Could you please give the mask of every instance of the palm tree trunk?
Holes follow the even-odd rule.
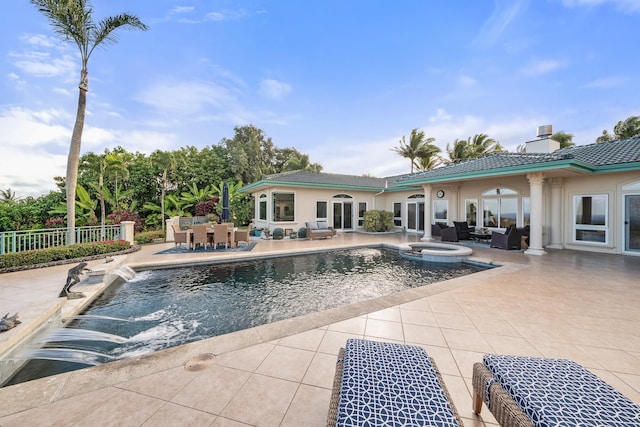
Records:
[[[104,241],[105,239],[105,209],[106,211],[104,192],[104,178],[102,174],[99,178],[99,194],[100,198],[101,216],[101,240]]]
[[[66,178],[65,187],[66,185],[67,225],[68,229],[67,234],[67,244],[75,244],[75,204],[79,162],[80,156],[82,135],[85,117],[86,105],[86,94],[88,90],[88,74],[86,69],[81,70],[81,81],[79,87],[79,92],[78,105],[75,123],[72,135],[67,164]]]

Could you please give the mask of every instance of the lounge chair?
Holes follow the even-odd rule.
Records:
[[[474,363],[472,380],[473,390],[473,411],[479,415],[484,401],[500,426],[532,427],[537,426],[640,426],[640,407],[580,365],[569,360],[500,355],[484,355],[483,362]]]
[[[188,233],[189,232],[180,230],[179,226],[175,225],[177,224],[172,224],[172,226],[174,233],[174,241],[176,248],[179,244],[180,246],[183,242],[187,247],[188,245]]]
[[[490,247],[493,247],[507,250],[516,249],[521,249],[521,238],[523,230],[514,226],[510,226],[505,232],[506,233],[493,232],[491,238]]]
[[[465,221],[462,222],[454,221],[454,227],[456,228],[457,234],[458,239],[463,240],[468,240],[472,239],[470,233],[475,232],[475,227],[469,226],[469,224]]]
[[[435,364],[422,347],[417,346],[356,339],[348,339],[345,348],[340,350],[327,422],[327,426],[375,426],[379,425],[424,426],[428,425],[448,427],[462,425],[457,413]]]

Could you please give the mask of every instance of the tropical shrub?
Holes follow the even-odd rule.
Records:
[[[147,231],[139,233],[136,233],[134,239],[136,244],[144,244],[153,243],[157,239],[165,239],[166,233],[162,230],[150,230],[152,231]]]
[[[144,229],[145,221],[136,213],[124,210],[116,210],[107,216],[107,217],[112,224],[119,224],[123,221],[135,221],[134,230],[136,233],[140,232]]]
[[[363,227],[365,231],[374,232],[384,232],[388,231],[392,229],[394,225],[393,220],[393,213],[388,211],[370,210],[364,213]]]

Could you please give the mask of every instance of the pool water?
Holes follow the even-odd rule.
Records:
[[[128,321],[90,318],[72,321],[69,327],[93,330],[118,335],[128,339],[126,343],[76,341],[59,343],[49,343],[48,347],[66,347],[103,353],[113,359],[121,359],[145,354],[186,343],[298,316],[372,299],[414,287],[418,287],[484,270],[481,266],[461,263],[453,264],[426,263],[400,257],[397,250],[374,248],[362,248],[216,265],[205,265],[157,270],[139,271],[132,281],[112,285],[85,311],[85,315],[124,319]],[[31,360],[10,382],[15,383],[85,367],[83,364],[48,360]]]

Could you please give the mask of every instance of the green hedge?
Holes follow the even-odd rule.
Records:
[[[372,232],[386,232],[392,229],[394,225],[393,220],[393,213],[388,211],[378,210],[370,210],[365,212],[364,216],[363,227],[365,231]]]
[[[79,258],[111,253],[129,249],[131,246],[128,241],[121,240],[119,241],[108,241],[89,243],[71,245],[45,249],[19,252],[0,255],[0,269],[31,265],[50,263],[63,260]]]
[[[136,244],[144,244],[153,243],[157,239],[165,239],[166,237],[165,232],[161,230],[153,230],[144,232],[136,233],[134,239]]]

